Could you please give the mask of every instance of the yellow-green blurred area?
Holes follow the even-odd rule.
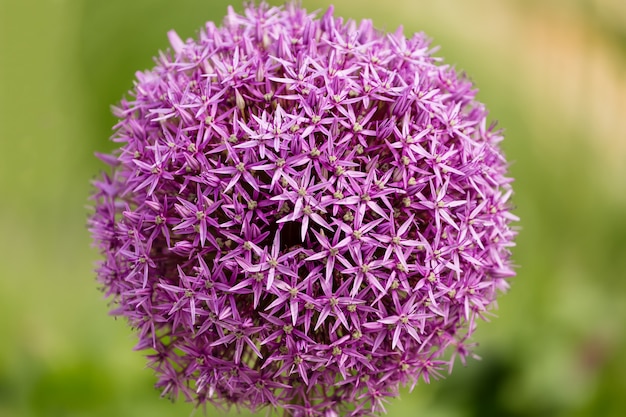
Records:
[[[496,319],[480,325],[475,337],[482,361],[470,361],[467,368],[457,364],[451,377],[427,385],[422,383],[389,404],[389,416],[471,417],[508,416],[626,416],[626,2],[622,0],[335,0],[336,14],[350,19],[372,18],[379,29],[394,30],[402,24],[406,33],[425,31],[441,49],[437,54],[469,75],[479,88],[479,99],[487,104],[492,118],[507,131],[504,146],[515,180],[515,213],[522,218],[514,256],[518,272],[510,292],[500,297]],[[190,416],[192,405],[160,399],[152,371],[145,368],[143,353],[132,351],[136,339],[124,322],[107,315],[109,305],[97,288],[93,266],[98,257],[85,226],[90,182],[103,167],[92,153],[114,149],[108,139],[114,121],[108,108],[131,88],[135,71],[152,67],[152,57],[167,46],[166,31],[174,27],[182,37],[191,37],[206,20],[222,21],[228,2],[221,0],[0,0],[0,417]],[[326,9],[329,0],[302,0],[307,9]],[[208,416],[224,415],[223,411],[207,408]]]

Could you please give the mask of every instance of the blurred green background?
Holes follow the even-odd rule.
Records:
[[[466,71],[480,88],[479,97],[506,131],[505,149],[516,181],[514,202],[522,222],[514,258],[519,267],[510,292],[500,298],[499,318],[481,325],[475,337],[482,361],[472,361],[445,380],[418,387],[390,403],[389,416],[469,417],[512,416],[626,416],[626,3],[622,0],[435,0],[336,0],[336,14],[356,19],[371,17],[378,28],[392,30],[402,23],[406,33],[423,30],[439,45],[446,62]],[[55,416],[190,416],[192,405],[163,401],[152,387],[155,376],[145,368],[142,353],[131,351],[136,340],[124,323],[107,316],[108,306],[96,286],[92,263],[98,258],[85,227],[90,181],[103,167],[92,154],[113,149],[108,140],[114,120],[108,109],[131,87],[135,70],[150,68],[156,51],[167,47],[166,31],[174,27],[182,37],[193,36],[205,20],[222,20],[228,1],[218,0],[0,0],[0,375],[0,417]],[[329,0],[302,0],[307,9],[327,8]],[[218,410],[208,409],[208,416],[223,415]]]

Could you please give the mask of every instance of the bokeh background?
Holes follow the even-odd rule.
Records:
[[[475,337],[482,360],[456,367],[452,376],[429,385],[422,384],[389,404],[389,416],[471,417],[508,416],[626,416],[626,2],[622,0],[335,0],[336,14],[349,18],[372,17],[377,28],[393,30],[402,23],[406,32],[425,31],[442,48],[438,54],[470,75],[480,89],[479,97],[506,132],[504,147],[516,180],[514,201],[522,229],[513,255],[519,270],[509,293],[501,297],[497,319],[481,325]],[[108,307],[94,280],[93,263],[98,258],[85,227],[90,181],[103,167],[92,154],[113,149],[108,139],[114,120],[108,109],[131,87],[134,71],[151,67],[156,50],[167,48],[166,31],[174,27],[182,37],[191,37],[206,20],[222,20],[228,1],[217,0],[0,0],[0,417],[190,416],[193,406],[160,399],[150,370],[146,370],[142,353],[131,351],[136,340],[124,323],[107,315]],[[302,0],[307,9],[326,9],[329,0]],[[224,413],[210,408],[206,414],[216,417]]]

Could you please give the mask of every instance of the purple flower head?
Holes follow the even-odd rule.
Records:
[[[207,22],[196,40],[184,41],[170,31],[171,52],[160,54],[152,71],[138,72],[134,88],[114,111],[119,120],[112,139],[121,146],[114,154],[101,157],[113,170],[95,182],[95,209],[89,225],[104,258],[98,269],[98,279],[115,306],[113,313],[126,317],[139,336],[137,349],[150,351],[148,357],[163,394],[218,406],[236,404],[255,410],[268,405],[298,416],[369,415],[383,411],[386,398],[397,395],[399,386],[438,378],[442,369],[471,354],[468,338],[513,274],[509,257],[515,233],[509,224],[518,219],[509,212],[510,180],[505,176],[507,165],[498,145],[503,136],[486,123],[487,113],[470,82],[432,56],[433,49],[422,33],[407,39],[400,30],[389,35],[375,30],[368,19],[358,23],[334,17],[332,8],[319,18],[294,4],[276,8],[263,4],[247,6],[242,16],[230,9],[221,28]]]

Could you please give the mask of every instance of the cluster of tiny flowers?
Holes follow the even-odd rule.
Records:
[[[196,40],[184,41],[170,31],[171,52],[160,54],[152,71],[139,72],[130,96],[113,109],[118,120],[112,140],[121,146],[111,155],[100,155],[113,169],[96,180],[90,230],[104,257],[98,268],[99,281],[114,305],[113,314],[125,317],[138,334],[137,350],[149,350],[148,361],[164,394],[219,406],[239,405],[255,410],[268,405],[294,416],[371,415],[383,411],[386,398],[397,395],[399,386],[439,377],[443,369],[471,354],[468,338],[513,275],[510,259],[516,217],[509,212],[510,180],[506,176],[507,164],[499,148],[501,133],[486,124],[487,111],[476,99],[472,83],[435,58],[427,38],[420,33],[406,39],[401,30],[388,35],[375,30],[368,19],[358,23],[334,17],[331,8],[320,19],[295,4],[275,8],[264,4],[247,6],[242,16],[230,9],[221,28],[207,22]]]

